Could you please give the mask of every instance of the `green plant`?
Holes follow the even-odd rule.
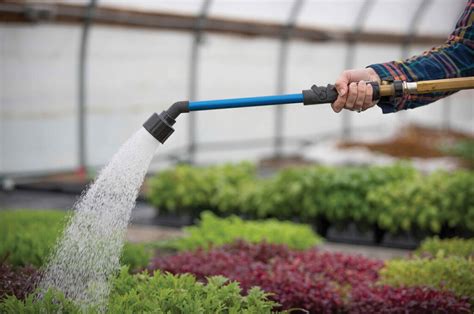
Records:
[[[125,243],[121,257],[120,262],[121,260],[121,265],[128,265],[131,270],[143,269],[147,266],[153,254],[153,249],[152,251],[151,245],[135,243]]]
[[[446,145],[441,147],[441,150],[448,154],[459,157],[469,162],[474,163],[474,140],[470,139],[465,139],[467,140],[462,140],[458,141],[451,145]]]
[[[415,227],[436,233],[440,232],[443,227],[468,229],[474,231],[474,173],[466,171],[458,171],[451,173],[439,171],[425,177],[420,176],[412,180],[399,181],[384,185],[371,191],[367,198],[372,207],[378,209],[378,225],[393,232],[400,230],[409,230]]]
[[[6,261],[16,266],[22,266],[29,265],[42,266],[47,260],[50,253],[67,222],[69,215],[67,211],[53,210],[8,210],[0,212],[0,259],[6,258]],[[121,260],[124,265],[130,265],[131,269],[146,267],[151,256],[151,252],[149,248],[141,244],[135,244],[127,243],[124,248]]]
[[[184,228],[188,236],[171,241],[169,245],[180,250],[186,250],[195,249],[200,247],[207,248],[210,246],[217,246],[233,242],[238,239],[245,240],[252,243],[256,243],[264,241],[270,243],[285,244],[292,248],[299,249],[304,249],[309,248],[321,243],[321,238],[316,235],[309,226],[297,224],[290,222],[283,222],[272,219],[257,221],[245,221],[235,215],[227,218],[220,218],[209,212],[204,212],[198,225]]]
[[[407,179],[413,179],[417,174],[414,168],[402,163],[387,167],[345,167],[341,168],[319,167],[314,167],[309,169],[306,174],[306,187],[303,197],[303,214],[312,217],[323,216],[330,222],[337,224],[343,224],[350,221],[354,222],[361,227],[369,227],[377,221],[378,212],[367,200],[368,193],[380,186],[383,186],[391,182],[396,182]]]
[[[128,313],[147,312],[170,313],[269,313],[276,304],[268,300],[266,294],[258,288],[251,289],[246,297],[240,295],[241,290],[237,282],[230,282],[225,278],[221,276],[209,277],[206,285],[196,281],[195,277],[188,274],[180,275],[164,274],[158,271],[151,276],[145,273],[130,276],[125,268],[114,282],[114,290],[110,298],[109,309],[111,313],[124,312]]]
[[[445,239],[442,240],[437,237],[433,237],[424,240],[421,244],[419,248],[415,251],[415,255],[420,256],[456,256],[468,258],[474,258],[474,239],[463,239],[459,238]]]
[[[277,304],[268,299],[268,295],[258,288],[252,288],[245,297],[241,295],[241,290],[237,282],[230,282],[222,276],[217,276],[208,278],[207,284],[199,283],[191,274],[179,275],[164,274],[157,271],[151,276],[145,272],[131,276],[125,266],[112,283],[113,287],[109,299],[107,311],[111,313],[269,313]],[[0,313],[97,313],[97,308],[81,308],[66,298],[60,293],[48,291],[42,299],[38,299],[32,294],[25,301],[21,301],[12,296],[5,299],[0,305]]]
[[[177,166],[176,168],[160,172],[154,177],[148,181],[148,190],[147,197],[151,204],[156,207],[162,212],[170,213],[190,213],[197,216],[202,210],[207,209],[218,210],[222,212],[236,211],[240,209],[239,202],[233,201],[238,199],[238,192],[241,186],[254,179],[255,175],[255,167],[249,163],[241,163],[234,165],[230,164],[226,165],[201,168],[184,165]]]
[[[461,257],[453,256],[447,258],[439,256],[432,259],[422,259],[418,258],[407,260],[393,260],[387,261],[384,267],[380,272],[380,283],[387,284],[397,287],[408,286],[427,286],[437,289],[453,291],[457,296],[467,296],[474,299],[474,260],[471,258],[466,259]]]
[[[20,300],[13,296],[9,296],[0,302],[0,312],[8,314],[21,313],[59,313],[78,314],[82,313],[80,308],[75,303],[68,299],[63,296],[63,294],[50,290],[45,293],[42,299],[38,299],[34,293],[30,294],[25,300]],[[91,308],[88,312],[90,313],[95,312]]]
[[[8,210],[0,212],[0,258],[5,257],[8,262],[17,266],[23,266],[31,264],[37,266],[43,265],[47,258],[51,249],[62,229],[66,225],[68,215],[64,211],[54,210]]]

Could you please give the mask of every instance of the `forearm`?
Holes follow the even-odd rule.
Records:
[[[379,64],[374,64],[369,66],[377,73],[381,80],[392,80],[415,81],[431,80],[457,77],[474,76],[474,36],[472,26],[469,22],[472,18],[472,11],[468,8],[458,22],[457,27],[445,44],[427,51],[421,55],[402,61],[395,61]],[[394,112],[400,110],[413,108],[428,104],[446,96],[452,93],[432,93],[420,95],[406,95],[397,99],[384,99],[380,101],[378,105],[382,108],[384,113]]]

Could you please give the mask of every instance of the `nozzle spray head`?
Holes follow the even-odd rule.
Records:
[[[164,111],[159,115],[155,112],[142,126],[154,137],[161,143],[163,144],[169,137],[174,131],[173,125],[175,124],[175,120],[180,114],[185,112],[189,112],[189,101],[182,101],[173,104],[168,110]]]

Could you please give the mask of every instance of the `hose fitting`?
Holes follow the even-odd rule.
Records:
[[[174,131],[173,125],[176,123],[175,119],[182,113],[189,112],[189,101],[181,101],[173,104],[168,110],[164,111],[159,115],[155,112],[142,126],[154,137],[161,143],[163,144],[169,137]]]

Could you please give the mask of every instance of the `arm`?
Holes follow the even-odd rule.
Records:
[[[402,61],[395,61],[371,65],[365,69],[344,71],[336,83],[340,96],[333,105],[334,111],[339,112],[342,108],[364,110],[374,105],[365,101],[361,103],[359,99],[366,99],[365,95],[371,92],[371,87],[363,83],[354,84],[360,80],[391,80],[418,81],[447,78],[470,76],[474,76],[474,31],[473,27],[474,13],[474,0],[469,0],[463,13],[458,21],[454,30],[445,44],[431,49],[418,56]],[[408,95],[395,99],[381,99],[378,104],[385,113],[395,112],[400,110],[414,108],[431,103],[453,93],[432,93],[421,95]],[[348,85],[349,89],[346,96],[345,90]]]

